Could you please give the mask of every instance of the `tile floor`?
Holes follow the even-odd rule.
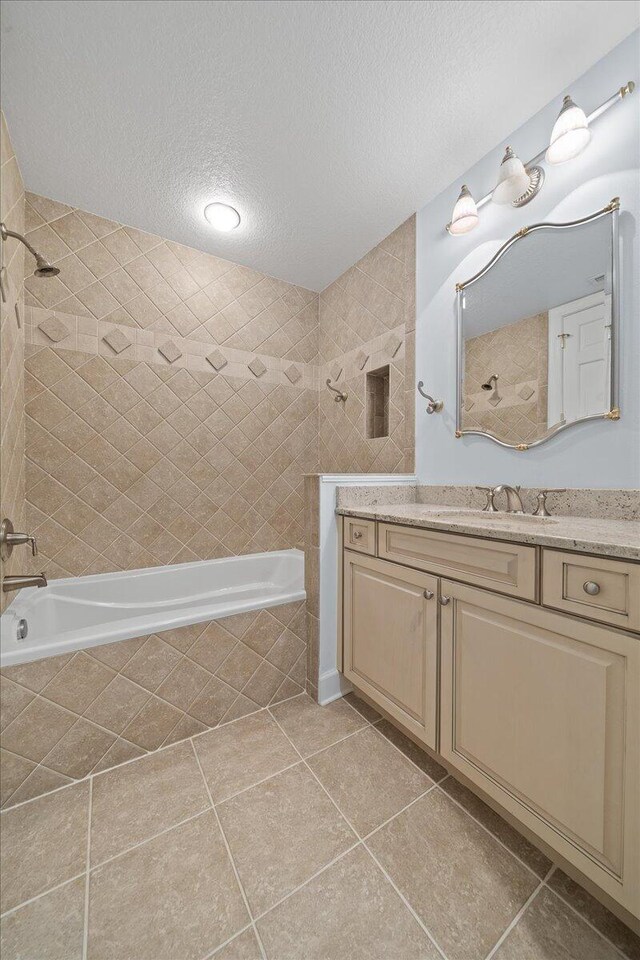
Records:
[[[486,960],[640,960],[640,940],[436,763],[353,695],[324,708],[303,695],[7,810],[2,815],[1,953],[3,960],[273,960]]]

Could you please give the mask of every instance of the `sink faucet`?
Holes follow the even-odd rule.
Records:
[[[23,575],[5,576],[3,579],[2,588],[5,593],[29,587],[47,587],[47,580],[44,573],[32,575]]]
[[[520,486],[514,487],[505,484],[501,484],[492,489],[493,497],[503,492],[506,494],[507,504],[507,513],[524,514],[524,509],[520,494]]]

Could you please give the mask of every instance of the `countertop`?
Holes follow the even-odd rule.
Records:
[[[504,513],[491,514],[471,509],[429,504],[405,503],[337,507],[336,513],[342,515],[477,536],[529,544],[533,544],[630,560],[640,560],[640,522],[613,519],[558,516],[539,518],[526,515],[522,518]]]

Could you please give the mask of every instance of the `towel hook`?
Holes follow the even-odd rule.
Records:
[[[427,406],[426,411],[429,414],[437,413],[442,411],[444,404],[442,400],[436,400],[423,390],[424,383],[422,380],[417,383],[417,389],[421,396],[429,401]]]
[[[335,402],[345,402],[348,398],[348,394],[338,389],[331,384],[331,379],[327,378],[326,382],[326,386],[332,391],[337,394],[334,398]]]

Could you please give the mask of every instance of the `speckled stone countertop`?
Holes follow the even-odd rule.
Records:
[[[551,547],[631,560],[640,560],[640,521],[559,516],[539,518],[528,515],[521,516],[502,513],[492,514],[468,508],[420,503],[388,504],[379,503],[375,505],[339,506],[336,512],[343,515],[490,538]]]

